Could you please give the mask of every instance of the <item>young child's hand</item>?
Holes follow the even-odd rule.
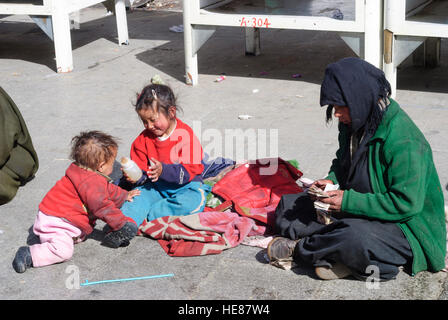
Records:
[[[123,247],[129,245],[132,238],[136,236],[138,229],[136,223],[126,222],[124,226],[120,229],[116,231],[109,232],[104,238],[102,242],[102,245],[113,248]]]
[[[133,183],[133,184],[137,182],[138,181],[135,181],[128,176],[125,171],[121,168],[123,176],[125,177],[128,182]]]
[[[133,197],[137,196],[141,194],[141,190],[137,189],[135,189],[130,191],[129,190],[128,195],[126,200],[130,202],[134,201],[133,200]]]
[[[149,168],[147,172],[148,177],[150,178],[152,182],[156,182],[159,178],[162,173],[163,169],[162,163],[157,160],[153,158],[151,158],[152,163],[153,163]]]

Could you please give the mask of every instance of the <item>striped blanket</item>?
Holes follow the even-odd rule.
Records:
[[[146,221],[139,227],[139,233],[150,237],[156,239],[168,255],[173,256],[196,256],[214,254],[219,254],[224,250],[238,245],[244,240],[246,236],[263,235],[267,229],[262,225],[257,225],[256,220],[231,212],[208,211],[181,217],[173,216],[167,216],[150,221]]]

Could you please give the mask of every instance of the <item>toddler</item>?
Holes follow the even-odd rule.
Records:
[[[130,155],[143,172],[142,177],[137,181],[133,181],[124,174],[126,178],[141,190],[141,195],[132,202],[125,203],[122,208],[123,214],[131,218],[139,225],[146,220],[150,221],[163,216],[182,216],[203,211],[206,201],[207,195],[211,190],[210,186],[203,183],[201,175],[204,169],[202,162],[203,152],[199,141],[190,127],[179,119],[176,114],[178,110],[173,92],[168,86],[161,84],[152,84],[145,87],[139,95],[136,102],[135,109],[145,128],[135,140],[132,145]]]
[[[39,210],[33,226],[33,231],[40,239],[40,244],[20,247],[17,252],[13,264],[15,271],[22,274],[28,267],[40,267],[66,261],[72,257],[74,249],[74,243],[84,240],[86,236],[92,232],[96,220],[100,219],[107,223],[111,230],[104,238],[103,244],[110,247],[117,247],[127,245],[137,232],[137,225],[132,219],[123,215],[120,208],[126,200],[132,201],[134,196],[139,194],[138,190],[128,192],[110,182],[109,176],[112,171],[114,162],[117,154],[118,146],[113,137],[99,131],[82,132],[72,139],[71,159],[75,161],[66,170],[65,176],[60,179],[44,197],[39,206]]]

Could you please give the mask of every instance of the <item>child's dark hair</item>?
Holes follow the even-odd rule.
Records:
[[[79,165],[89,168],[93,170],[97,170],[101,163],[109,161],[114,156],[114,150],[118,149],[117,139],[107,134],[100,131],[89,131],[87,132],[82,132],[78,135],[72,138],[71,142],[72,146],[70,157],[73,160]]]
[[[137,100],[135,105],[135,109],[137,112],[143,109],[152,108],[153,102],[156,101],[158,110],[154,110],[157,111],[162,110],[166,116],[168,114],[168,110],[172,105],[177,111],[182,109],[177,105],[177,100],[171,88],[165,85],[161,84],[151,84],[145,87],[144,87],[140,94],[138,94]]]

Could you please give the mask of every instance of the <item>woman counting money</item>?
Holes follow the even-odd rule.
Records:
[[[379,280],[383,281],[395,278],[401,266],[412,275],[425,270],[435,272],[443,269],[446,249],[446,235],[443,194],[438,175],[434,165],[431,148],[422,133],[410,118],[390,96],[391,90],[383,72],[360,58],[346,58],[327,66],[321,87],[320,106],[326,106],[327,123],[333,116],[339,119],[339,147],[326,178],[313,183],[312,188],[324,190],[326,186],[339,185],[339,189],[326,192],[327,198],[303,193],[283,196],[276,210],[276,230],[280,237],[273,238],[268,247],[268,255],[272,264],[288,260],[313,266],[318,277],[327,280],[347,277],[351,275],[358,279],[367,279],[375,270]],[[329,224],[321,224],[316,220],[315,199],[325,205],[332,217]]]

